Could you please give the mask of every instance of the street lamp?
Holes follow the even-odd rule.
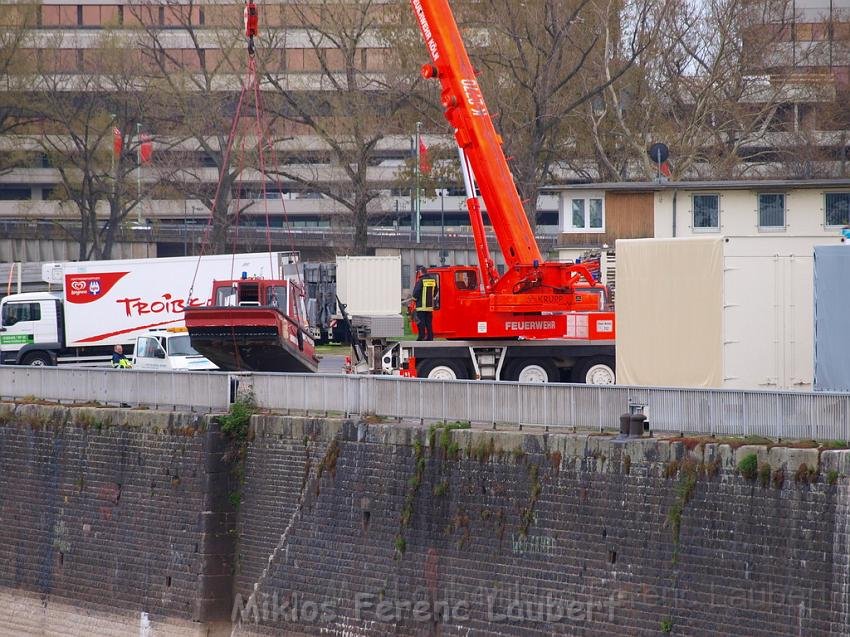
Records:
[[[132,229],[140,231],[151,230],[150,226],[143,222],[142,215],[141,179],[141,123],[136,123],[137,141],[137,207],[137,217],[136,222],[132,225]]]
[[[413,140],[414,172],[414,183],[411,189],[411,220],[412,238],[416,243],[420,243],[421,239],[421,212],[420,189],[420,168],[421,156],[420,149],[421,129],[422,123],[417,121],[415,135]]]
[[[441,220],[440,259],[441,265],[445,265],[447,253],[445,243],[445,214],[444,203],[445,189],[440,189],[441,213]]]
[[[188,254],[187,250],[188,230],[189,225],[188,221],[188,217],[184,212],[184,257]],[[192,205],[191,207],[193,222],[194,223],[195,216],[197,211],[202,211],[203,207]]]

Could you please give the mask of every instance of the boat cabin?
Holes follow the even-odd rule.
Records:
[[[302,320],[306,318],[306,307],[300,285],[292,280],[243,278],[235,280],[223,281],[215,281],[213,288],[213,307],[266,307],[275,308],[287,315]]]

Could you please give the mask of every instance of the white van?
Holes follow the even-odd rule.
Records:
[[[216,365],[200,354],[191,345],[189,336],[185,328],[169,328],[165,329],[151,329],[147,335],[137,337],[132,360],[132,364],[134,369],[173,371],[190,371],[213,370],[219,369]]]

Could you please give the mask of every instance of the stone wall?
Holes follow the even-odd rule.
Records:
[[[239,618],[234,634],[490,634],[848,635],[850,566],[847,451],[732,445],[710,440],[636,440],[623,443],[601,435],[429,429],[405,424],[255,415],[242,467],[225,461],[238,455],[212,424],[194,415],[27,405],[0,409],[0,635],[189,635],[230,634],[233,613]],[[752,475],[741,475],[740,463],[751,463]]]
[[[239,533],[236,609],[242,611],[240,634],[326,633],[335,634],[537,634],[820,635],[848,633],[848,519],[847,452],[728,445],[696,440],[616,442],[604,436],[503,433],[472,431],[436,432],[431,441],[424,430],[382,423],[320,427],[318,423],[263,420],[248,455]],[[739,475],[738,464],[751,453],[759,458],[756,474],[747,479]],[[802,463],[816,471],[798,470]]]
[[[234,510],[226,495],[232,490],[230,469],[221,462],[226,441],[199,416],[110,409],[75,409],[30,405],[0,406],[0,584],[4,598],[0,605],[0,634],[43,634],[45,627],[71,634],[123,634],[168,626],[168,634],[196,634],[230,615],[222,610],[231,598]]]

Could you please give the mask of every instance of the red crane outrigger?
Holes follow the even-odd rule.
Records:
[[[442,86],[441,101],[446,119],[454,129],[467,195],[467,201],[479,264],[477,270],[468,266],[449,266],[429,269],[439,278],[439,307],[434,310],[433,324],[435,335],[453,339],[542,338],[612,340],[615,335],[614,312],[606,310],[606,288],[595,281],[589,271],[581,265],[545,261],[541,254],[501,147],[502,141],[495,129],[451,9],[447,0],[410,0],[431,60],[422,69],[423,78],[439,80]],[[479,201],[475,193],[476,180],[507,267],[503,276],[498,274],[488,248]]]

